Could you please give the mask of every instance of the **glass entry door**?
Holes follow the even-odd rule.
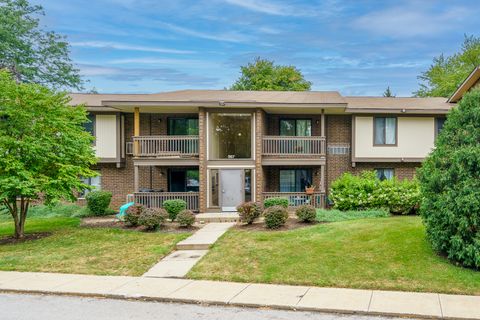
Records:
[[[221,169],[220,172],[221,194],[221,203],[222,211],[236,211],[236,207],[241,204],[244,200],[244,196],[243,169]]]

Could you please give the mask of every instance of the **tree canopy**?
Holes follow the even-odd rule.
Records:
[[[293,66],[289,66],[275,65],[273,61],[257,57],[254,62],[253,62],[241,67],[241,75],[230,88],[230,90],[249,90],[258,91],[262,90],[273,91],[309,91],[311,88],[311,82],[306,80],[300,70]]]
[[[82,89],[82,81],[77,70],[73,65],[69,55],[69,48],[65,38],[52,31],[47,31],[40,27],[39,17],[44,16],[44,12],[41,6],[29,4],[27,0],[0,0],[0,69],[8,69],[18,82],[42,84],[54,88],[69,88]]]
[[[472,36],[465,36],[460,52],[454,54],[450,56],[441,55],[433,59],[433,64],[418,77],[422,82],[418,91],[414,92],[415,95],[421,97],[450,97],[473,70],[480,65],[480,38]]]
[[[84,124],[88,121],[85,108],[81,106],[68,106],[69,98],[65,93],[53,91],[43,86],[36,84],[17,83],[7,71],[0,71],[0,202],[5,205],[12,216],[15,224],[15,237],[22,237],[29,204],[32,200],[42,198],[47,204],[62,199],[75,200],[76,191],[90,188],[79,179],[83,177],[91,177],[97,174],[89,168],[97,162],[92,145],[93,137],[84,128]]]
[[[426,228],[428,238],[434,249],[448,256],[448,258],[469,267],[480,268],[480,145],[480,91],[476,90],[469,93],[464,96],[458,106],[452,109],[448,115],[447,120],[435,143],[435,148],[423,163],[419,173],[419,178],[423,199],[420,212]]]

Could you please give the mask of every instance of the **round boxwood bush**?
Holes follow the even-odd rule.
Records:
[[[260,216],[261,212],[261,207],[255,202],[245,202],[236,208],[239,214],[240,221],[245,223],[247,224],[251,224]]]
[[[457,107],[451,109],[443,128],[436,140],[435,148],[423,163],[419,173],[420,186],[423,198],[420,209],[420,213],[426,228],[428,238],[434,249],[448,256],[451,260],[468,267],[480,268],[480,121],[480,91],[476,90],[465,95]]]
[[[139,225],[139,218],[145,210],[144,206],[142,205],[137,204],[129,207],[126,212],[124,218],[125,222],[129,225],[134,227]]]
[[[186,209],[186,203],[184,200],[178,199],[175,199],[171,200],[165,200],[163,203],[163,208],[168,212],[169,218],[173,221],[175,220],[178,214],[182,211]]]
[[[141,214],[138,220],[138,224],[143,226],[148,230],[155,230],[159,227],[164,225],[166,220],[168,216],[168,214],[165,209],[159,208],[146,208]]]
[[[298,218],[301,222],[306,222],[310,223],[315,221],[316,219],[316,210],[313,206],[309,205],[302,205],[297,208],[295,212]]]
[[[264,217],[264,221],[267,228],[271,229],[275,229],[279,228],[285,224],[288,218],[288,213],[287,209],[282,206],[278,205],[277,206],[273,206],[266,209],[265,209],[263,213]]]
[[[285,208],[288,208],[289,203],[287,198],[279,197],[271,197],[273,198],[268,198],[264,200],[264,208],[268,208],[274,206],[281,206]]]
[[[195,216],[192,211],[188,210],[183,210],[177,215],[176,219],[180,227],[190,227],[194,224],[195,220]]]
[[[91,214],[97,216],[101,216],[109,213],[107,209],[108,209],[111,201],[112,196],[112,192],[102,191],[92,191],[87,194],[85,198],[87,203],[87,207]]]

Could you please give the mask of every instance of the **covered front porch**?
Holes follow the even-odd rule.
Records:
[[[162,163],[156,165],[150,162],[141,162],[135,161],[134,167],[135,192],[128,195],[127,201],[143,205],[147,207],[161,208],[165,200],[181,199],[185,201],[187,205],[187,209],[194,211],[199,211],[199,173],[198,166],[193,165],[189,166],[166,166]]]
[[[261,193],[264,200],[269,198],[278,197],[288,198],[289,202],[289,207],[292,209],[302,205],[311,205],[317,208],[324,208],[326,195],[324,184],[325,170],[323,165],[319,166],[264,166],[264,192]],[[309,194],[306,191],[306,187],[314,187],[313,193]]]

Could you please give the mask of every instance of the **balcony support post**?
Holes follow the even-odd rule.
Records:
[[[139,192],[139,167],[138,165],[134,165],[134,191],[135,193]]]
[[[140,136],[140,114],[139,107],[135,107],[134,110],[134,137],[136,137]],[[139,152],[139,143],[138,141],[134,141],[134,151],[133,149],[134,156],[138,156]]]
[[[325,137],[325,126],[326,128],[325,120],[325,116],[324,109],[322,109],[321,118],[321,136],[324,137]]]

